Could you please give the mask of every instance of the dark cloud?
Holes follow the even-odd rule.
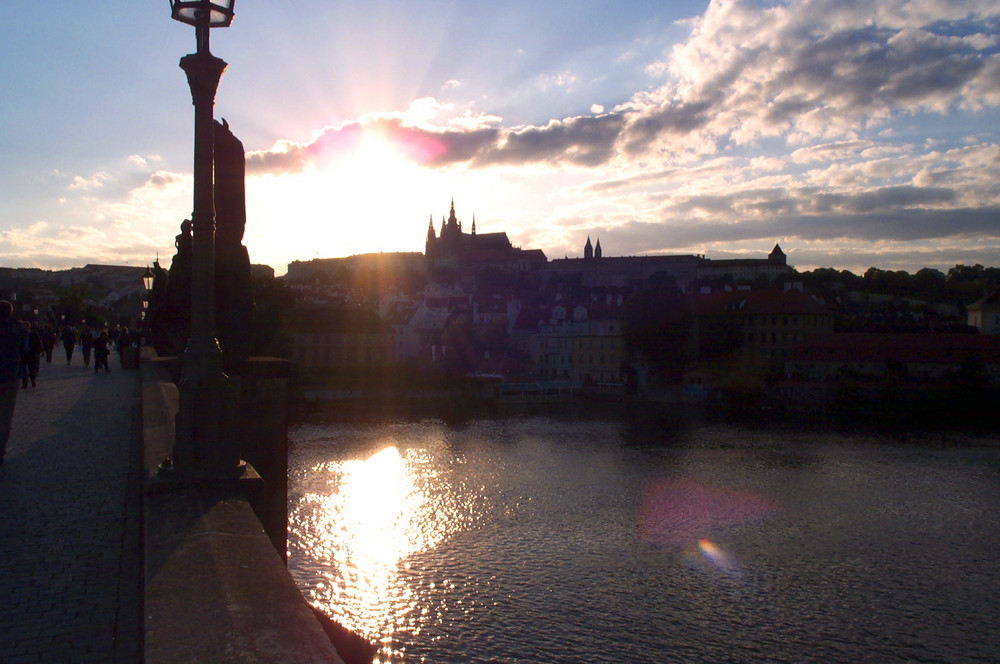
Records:
[[[342,156],[354,149],[366,134],[377,135],[391,143],[416,162],[431,166],[441,166],[453,163],[474,161],[482,151],[496,144],[499,132],[492,128],[432,130],[404,125],[400,117],[382,116],[326,129],[309,144],[282,142],[269,150],[247,153],[247,173],[299,173],[311,163],[321,163],[325,160]]]
[[[633,155],[643,152],[655,141],[666,135],[682,135],[701,129],[710,121],[721,108],[721,96],[716,96],[695,101],[673,101],[665,103],[656,108],[639,114],[627,124],[622,143],[624,152]]]
[[[285,174],[301,172],[308,164],[308,158],[302,146],[295,144],[287,144],[278,149],[251,152],[246,155],[246,172],[251,175],[268,173]]]
[[[659,222],[632,221],[604,232],[605,237],[614,237],[614,255],[627,255],[656,252],[674,253],[677,248],[752,241],[771,242],[787,238],[803,238],[811,241],[846,240],[869,242],[925,242],[966,241],[971,238],[993,238],[994,242],[1000,241],[1000,206],[941,208],[918,207],[930,201],[953,200],[948,190],[913,190],[904,186],[850,196],[842,196],[836,206],[827,206],[821,212],[807,201],[812,199],[801,190],[792,196],[783,196],[778,192],[689,197],[662,209]],[[749,211],[755,213],[741,215],[736,211]],[[710,220],[705,220],[705,212],[711,213]]]
[[[597,166],[606,162],[614,155],[614,144],[624,125],[624,118],[618,114],[605,114],[596,116],[584,116],[554,121],[543,127],[529,127],[513,130],[502,136],[501,140],[479,154],[473,164],[480,166],[495,164],[521,164],[535,162],[566,162],[584,166]]]
[[[149,176],[148,180],[149,184],[156,188],[162,188],[179,181],[181,178],[174,174],[166,172],[155,172]]]
[[[802,207],[818,213],[837,211],[859,214],[865,214],[889,209],[906,208],[917,206],[952,204],[956,198],[955,190],[944,188],[925,188],[910,186],[882,187],[876,190],[850,194],[821,193],[809,198]]]

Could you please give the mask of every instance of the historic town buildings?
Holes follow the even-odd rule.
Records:
[[[618,386],[633,389],[682,375],[692,394],[707,398],[738,374],[750,382],[777,379],[828,381],[839,375],[871,376],[904,363],[913,379],[941,378],[974,353],[987,362],[986,376],[1000,381],[999,335],[984,341],[968,335],[922,339],[852,335],[835,331],[851,300],[850,294],[835,298],[808,291],[795,277],[786,254],[776,243],[768,256],[713,260],[701,255],[607,256],[607,238],[588,238],[579,258],[547,259],[541,251],[514,247],[504,232],[478,233],[475,217],[466,229],[452,204],[437,229],[432,218],[426,229],[425,253],[375,254],[292,263],[285,278],[302,305],[300,319],[294,326],[293,359],[306,366],[321,368],[376,368],[402,364],[507,380],[596,389]],[[1000,333],[1000,308],[996,292],[968,307],[968,322],[986,336]],[[640,350],[652,333],[653,343],[674,345],[654,357]],[[636,302],[661,302],[673,312],[637,311]],[[675,293],[659,300],[656,293]]]

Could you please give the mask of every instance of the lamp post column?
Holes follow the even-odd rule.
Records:
[[[172,460],[174,469],[181,474],[210,477],[232,477],[242,472],[237,435],[236,390],[222,370],[222,354],[215,336],[215,274],[214,247],[215,241],[214,178],[214,98],[226,63],[208,52],[207,45],[199,44],[199,52],[181,58],[180,65],[187,75],[195,109],[192,231],[191,326],[189,341],[183,356],[175,439]]]

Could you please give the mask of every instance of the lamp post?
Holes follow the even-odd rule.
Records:
[[[171,460],[163,465],[181,477],[202,478],[232,478],[242,474],[245,465],[240,459],[237,435],[236,390],[222,370],[222,354],[215,335],[215,285],[214,134],[213,119],[215,94],[226,63],[209,52],[209,38],[211,27],[229,27],[233,17],[234,0],[170,0],[172,18],[196,27],[197,52],[183,57],[179,66],[186,72],[195,109],[193,185],[191,296],[191,328],[187,347],[183,355],[175,440]]]

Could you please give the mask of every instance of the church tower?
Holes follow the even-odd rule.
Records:
[[[460,232],[460,228],[455,209],[454,200],[452,197],[450,208],[450,211],[447,224],[449,232]]]
[[[588,260],[594,258],[594,252],[590,237],[588,236],[584,249],[584,259]]]
[[[425,246],[425,255],[430,256],[435,253],[437,240],[433,222],[433,214],[430,215]]]
[[[599,239],[598,237],[594,250],[594,258],[599,260],[602,256],[602,250]]]

